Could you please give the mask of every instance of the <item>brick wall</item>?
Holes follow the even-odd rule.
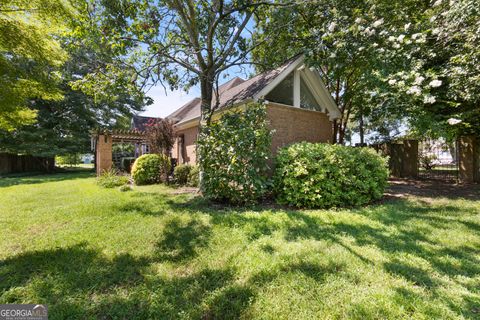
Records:
[[[96,172],[98,176],[104,171],[110,170],[112,167],[112,137],[108,135],[99,135],[98,137],[96,149]]]
[[[172,149],[172,157],[178,159],[180,164],[185,163],[192,164],[196,164],[196,157],[195,150],[196,152],[196,147],[195,143],[197,138],[198,132],[198,126],[194,126],[194,127],[177,131],[177,137],[175,140],[174,145]],[[179,139],[183,134],[184,140],[185,157],[184,162],[180,161],[181,157],[179,146]]]
[[[267,116],[270,122],[271,128],[275,130],[272,139],[272,153],[275,154],[279,148],[295,142],[307,141],[310,142],[330,142],[332,137],[332,124],[325,113],[297,108],[271,103],[267,105]],[[195,145],[198,133],[198,126],[177,131],[177,136],[172,151],[172,158],[181,159],[179,147],[179,137],[183,134],[186,154],[186,160],[182,163],[196,164]]]
[[[297,108],[271,103],[267,105],[267,115],[272,128],[275,132],[272,138],[272,153],[275,154],[278,149],[289,144],[302,141],[313,142],[330,142],[332,138],[332,124],[325,113]]]

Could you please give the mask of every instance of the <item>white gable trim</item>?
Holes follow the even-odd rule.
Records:
[[[341,113],[330,94],[326,88],[318,72],[314,72],[309,69],[304,67],[304,56],[302,55],[288,67],[284,70],[264,88],[253,97],[255,101],[262,99],[278,85],[289,75],[293,72],[294,74],[294,89],[292,93],[294,102],[294,107],[300,107],[300,77],[302,77],[313,94],[317,102],[324,112],[328,111],[329,119],[334,120],[341,117]]]
[[[298,58],[289,66],[273,79],[268,85],[264,87],[261,91],[254,95],[253,99],[256,100],[262,99],[269,93],[279,84],[292,72],[302,64],[303,64],[304,60],[304,56],[302,55]]]
[[[304,78],[311,91],[313,88],[313,92],[316,98],[319,98],[321,102],[320,106],[326,108],[329,114],[330,120],[334,120],[341,117],[341,113],[339,109],[334,101],[332,97],[326,88],[318,72],[312,72],[309,68],[305,68],[303,71]]]

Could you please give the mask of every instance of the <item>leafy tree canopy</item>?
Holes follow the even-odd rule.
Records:
[[[57,71],[67,58],[67,54],[62,48],[57,37],[65,30],[66,20],[72,18],[72,9],[66,1],[58,0],[1,0],[0,6],[0,128],[11,130],[21,124],[32,123],[36,114],[34,110],[27,108],[28,100],[36,98],[47,100],[62,100],[62,94],[57,85],[61,77]]]
[[[111,60],[110,52],[98,46],[94,46],[78,37],[77,33],[69,31],[58,39],[62,50],[68,59],[57,69],[62,78],[55,85],[55,89],[62,93],[62,99],[56,100],[48,100],[43,97],[32,98],[28,100],[27,110],[38,115],[34,123],[22,125],[13,130],[0,130],[0,151],[15,153],[23,153],[41,156],[49,156],[88,152],[90,148],[90,131],[99,127],[106,128],[124,128],[130,126],[129,122],[132,114],[142,110],[151,100],[138,90],[134,91],[125,88],[122,82],[111,84],[116,92],[115,96],[101,97],[88,95],[83,92],[72,87],[72,83],[84,81],[89,74],[97,69],[99,65],[107,63]],[[78,15],[87,13],[83,11],[77,10]],[[28,65],[23,64],[18,67],[28,68]]]
[[[269,67],[274,66],[293,54],[303,52],[307,55],[309,63],[319,69],[323,79],[342,112],[342,119],[334,124],[336,142],[342,143],[352,126],[367,127],[386,135],[385,130],[397,129],[407,124],[419,135],[426,133],[446,135],[478,131],[479,39],[478,0],[444,1],[423,1],[419,0],[397,1],[374,0],[362,1],[317,0],[298,3],[296,7],[268,8],[258,20],[259,31],[256,35],[256,41],[263,41],[263,33],[268,34],[276,25],[292,21],[277,34],[277,41],[266,46],[259,46],[254,53],[255,60]],[[463,121],[455,127],[451,127],[452,120],[456,123]]]
[[[98,95],[108,93],[112,80],[128,83],[140,83],[143,88],[156,84],[160,84],[171,89],[182,88],[186,89],[198,84],[201,90],[203,120],[208,122],[214,107],[214,90],[221,74],[231,67],[247,63],[252,47],[247,26],[262,6],[273,5],[275,1],[259,1],[249,0],[235,1],[213,0],[209,1],[175,0],[151,1],[141,0],[109,1],[89,0],[87,7],[90,15],[78,29],[79,34],[96,34],[103,40],[98,44],[109,49],[116,55],[116,60],[99,67],[86,81],[78,84],[84,91]]]

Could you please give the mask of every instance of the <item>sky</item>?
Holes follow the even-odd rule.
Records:
[[[194,87],[188,92],[182,90],[170,91],[165,92],[165,89],[160,85],[152,87],[147,94],[150,97],[154,100],[153,104],[146,107],[146,110],[139,114],[144,116],[159,117],[163,117],[167,116],[179,108],[183,105],[196,97],[200,97],[200,90],[198,86]],[[220,76],[219,84],[224,83],[237,76],[247,80],[254,72],[254,68],[250,65],[245,65],[241,67],[236,66],[229,69]],[[248,23],[242,35],[248,38],[255,28],[255,24],[252,18]]]
[[[183,105],[199,95],[198,88],[193,88],[188,93],[182,90],[170,91],[165,92],[164,88],[161,86],[156,86],[151,88],[147,94],[147,95],[153,99],[154,103],[151,105],[146,107],[146,110],[139,114],[144,116],[159,117],[163,117],[167,116]]]
[[[146,94],[153,99],[154,103],[146,108],[146,110],[139,114],[143,116],[160,117],[167,116],[182,106],[196,97],[200,97],[200,90],[198,86],[193,87],[188,93],[182,90],[169,91],[171,90],[164,91],[166,90],[160,84],[151,88]],[[233,67],[225,73],[220,76],[219,84],[224,83],[237,76],[247,80],[254,71],[253,67],[249,66],[245,66],[241,69],[238,67]]]

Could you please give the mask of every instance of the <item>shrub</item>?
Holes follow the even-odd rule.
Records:
[[[203,172],[202,191],[207,198],[219,201],[225,201],[235,204],[253,203],[263,196],[268,186],[268,169],[267,160],[270,154],[271,138],[271,131],[268,125],[265,106],[257,103],[247,105],[244,112],[225,112],[218,121],[212,122],[209,126],[202,128],[198,141],[199,162]]]
[[[199,167],[197,166],[192,166],[190,171],[189,173],[187,185],[190,187],[198,187],[199,185]]]
[[[55,161],[56,165],[61,166],[75,166],[81,163],[81,155],[77,153],[72,153],[74,154],[66,154],[61,156],[57,156],[55,157]]]
[[[122,186],[128,184],[129,180],[129,176],[120,175],[118,171],[114,169],[110,169],[110,170],[103,171],[99,177],[97,177],[97,184],[105,188],[112,188]]]
[[[153,119],[145,124],[146,138],[149,145],[152,153],[161,154],[167,154],[172,149],[174,142],[175,134],[172,122],[166,119]]]
[[[131,172],[131,169],[133,164],[136,159],[133,157],[124,157],[122,158],[121,159],[121,169],[127,172]]]
[[[131,189],[133,188],[129,185],[125,184],[125,185],[120,186],[119,191],[121,192],[125,192],[133,190]]]
[[[313,208],[320,208],[363,205],[373,200],[381,198],[387,184],[388,174],[387,160],[370,148],[354,148],[337,145],[317,144],[303,142],[281,149],[278,154],[276,160],[276,168],[274,180],[278,203],[300,207]]]
[[[192,166],[187,164],[183,164],[176,166],[174,169],[174,177],[175,183],[179,184],[180,185],[187,185],[187,184],[189,180],[190,173],[192,169]]]
[[[199,177],[199,170],[198,166],[186,164],[182,164],[175,167],[174,171],[174,175],[175,183],[192,187],[198,187]]]
[[[152,184],[161,182],[162,180],[166,180],[167,175],[170,170],[170,162],[168,157],[164,155],[154,154],[147,154],[141,156],[137,158],[132,167],[131,172],[135,184],[139,185]]]

